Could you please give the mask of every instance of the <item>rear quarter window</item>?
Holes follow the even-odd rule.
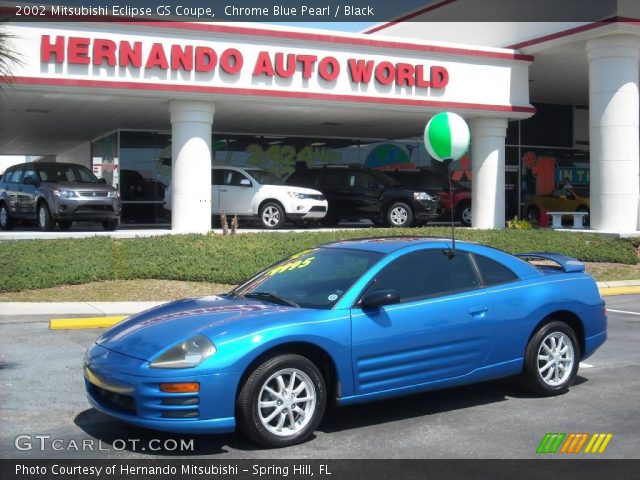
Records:
[[[474,259],[479,270],[485,286],[489,286],[516,281],[518,278],[516,274],[508,268],[496,261],[481,255],[474,254]]]

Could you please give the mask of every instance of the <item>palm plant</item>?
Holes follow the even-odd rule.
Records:
[[[12,68],[16,65],[21,63],[17,53],[13,49],[11,42],[13,35],[10,34],[6,26],[0,23],[0,84],[9,82],[12,74]]]

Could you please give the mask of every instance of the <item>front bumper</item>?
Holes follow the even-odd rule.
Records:
[[[301,219],[321,219],[326,216],[328,209],[328,201],[308,200],[298,200],[291,203],[286,214],[287,218],[294,220]]]
[[[53,217],[60,220],[106,220],[116,218],[121,215],[121,202],[119,198],[100,197],[94,198],[89,197],[75,198],[67,198],[55,197],[53,207],[51,212]]]
[[[437,218],[441,216],[443,212],[442,205],[438,199],[434,199],[430,200],[414,200],[412,205],[414,214],[414,217],[418,220],[432,220]]]
[[[110,351],[95,344],[88,353],[84,368],[84,376],[88,400],[95,409],[128,423],[147,428],[177,433],[222,433],[235,431],[235,420],[234,415],[235,395],[239,375],[229,373],[219,374],[203,374],[196,372],[158,370],[158,372],[148,368],[147,362]],[[168,393],[160,390],[160,384],[175,382],[198,382],[201,389],[196,393]]]

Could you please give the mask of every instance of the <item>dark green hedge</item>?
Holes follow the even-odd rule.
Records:
[[[314,245],[340,239],[376,236],[411,235],[450,236],[449,228],[430,228],[413,229],[363,229],[332,232],[269,233],[243,234],[232,237],[217,235],[168,235],[160,237],[128,239],[93,238],[73,240],[22,241],[0,242],[0,292],[50,287],[63,284],[76,284],[99,280],[152,278],[160,279],[202,281],[230,284],[236,284],[283,257]],[[538,251],[550,251],[562,253],[585,261],[636,264],[637,258],[633,242],[605,236],[537,230],[480,230],[460,229],[456,232],[458,238],[486,244],[511,252]]]

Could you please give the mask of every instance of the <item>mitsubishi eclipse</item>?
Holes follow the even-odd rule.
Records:
[[[239,430],[261,444],[278,448],[308,440],[320,422],[330,401],[345,405],[518,375],[533,394],[547,396],[565,393],[574,380],[581,360],[592,354],[607,338],[606,308],[593,279],[575,259],[552,253],[528,253],[515,256],[480,244],[458,242],[454,251],[448,239],[392,237],[344,241],[311,248],[272,266],[226,295],[183,299],[137,314],[103,333],[85,354],[84,373],[89,402],[99,411],[138,426],[179,433],[215,433]],[[544,259],[546,264],[537,266],[525,260]]]

